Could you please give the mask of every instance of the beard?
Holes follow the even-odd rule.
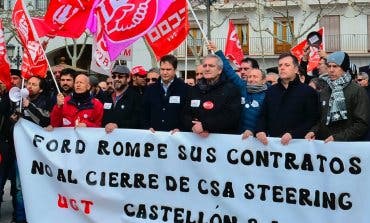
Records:
[[[72,92],[73,90],[73,88],[72,88],[67,85],[63,85],[62,88],[62,90],[63,92],[68,94]]]
[[[124,89],[128,84],[123,84],[120,82],[115,82],[114,84],[114,88],[116,91],[120,91]]]

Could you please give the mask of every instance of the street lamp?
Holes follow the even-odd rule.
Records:
[[[8,58],[10,62],[11,63],[15,63],[18,70],[22,62],[22,59],[20,55],[20,46],[15,46],[12,44],[7,44],[6,48],[7,50]],[[15,56],[15,51],[17,48],[17,52]]]

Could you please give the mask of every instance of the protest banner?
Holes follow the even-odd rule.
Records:
[[[369,150],[370,142],[333,142],[325,144],[321,141],[292,140],[288,146],[282,146],[278,138],[269,138],[269,143],[266,147],[252,137],[242,141],[240,135],[211,134],[206,139],[191,133],[180,132],[172,135],[168,132],[160,132],[152,133],[147,130],[116,129],[113,133],[108,134],[101,128],[56,128],[51,133],[25,120],[20,120],[15,127],[15,143],[28,222],[32,223],[87,222],[136,222],[140,223],[159,222],[218,223],[222,222],[263,223],[325,223],[329,222],[342,223],[354,222],[359,223],[369,223],[370,215],[368,211],[370,178],[369,174],[370,164]]]

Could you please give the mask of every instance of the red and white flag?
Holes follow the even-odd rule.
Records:
[[[20,40],[23,46],[23,53],[21,70],[23,78],[28,79],[33,76],[38,76],[45,79],[48,66],[47,60],[43,49],[36,32],[34,30],[33,24],[31,19],[23,4],[22,0],[17,0],[14,6],[14,9],[12,15],[12,22],[14,26]]]
[[[51,0],[44,18],[33,18],[35,27],[40,37],[45,36],[53,37],[58,36],[74,38],[79,38],[86,29],[86,24],[90,15],[94,2],[94,0]]]
[[[324,37],[324,26],[317,31],[321,36],[322,37],[322,41],[319,47],[319,48],[310,46],[310,52],[308,60],[307,71],[307,72],[311,72],[318,66],[320,59],[319,50],[324,50],[325,48],[324,42],[325,44]],[[297,57],[300,62],[302,58],[304,53],[303,48],[308,44],[306,39],[305,39],[298,44],[291,49],[291,53]]]
[[[231,20],[229,22],[229,27],[228,34],[226,42],[225,52],[225,56],[231,61],[238,67],[240,66],[240,62],[244,57],[243,51],[241,47],[240,41],[237,34],[235,27]]]
[[[186,38],[189,32],[188,13],[187,5],[186,1],[182,0],[174,0],[157,25],[146,34],[145,37],[155,54],[157,59],[158,59],[176,49]]]
[[[8,59],[6,49],[6,45],[5,41],[3,28],[2,19],[0,19],[0,81],[5,85],[8,90],[11,88],[10,69],[10,65]]]
[[[120,0],[118,1],[102,0],[96,2],[93,7],[93,14],[90,18],[87,25],[90,31],[96,35],[101,35],[96,31],[99,24],[102,28],[103,38],[111,61],[115,60],[125,48],[129,46],[138,39],[143,36],[155,26],[173,1],[165,0]]]
[[[106,43],[103,38],[102,26],[101,28],[100,24],[96,33],[94,37],[93,36],[92,53],[92,58],[90,68],[93,71],[106,75],[110,75],[112,67],[113,67],[113,63],[110,59]]]

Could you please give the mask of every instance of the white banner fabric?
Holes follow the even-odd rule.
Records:
[[[15,126],[15,143],[28,223],[62,223],[66,222],[83,223],[87,222],[132,223],[169,222],[180,223],[218,223],[222,222],[243,223],[327,223],[370,222],[370,174],[370,142],[354,142],[348,143],[334,142],[325,144],[321,141],[293,140],[288,146],[282,146],[278,138],[269,138],[269,143],[266,147],[253,138],[242,140],[240,135],[211,134],[205,139],[194,134],[180,132],[173,135],[167,132],[152,133],[146,130],[117,129],[108,135],[102,128],[56,128],[51,132],[44,131],[41,127],[22,119]]]

